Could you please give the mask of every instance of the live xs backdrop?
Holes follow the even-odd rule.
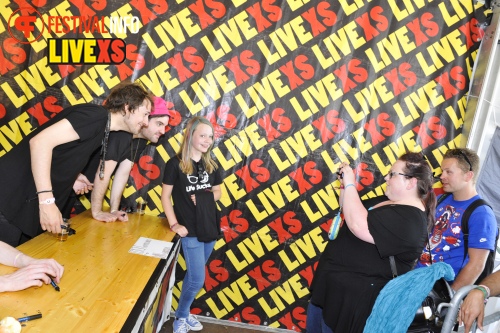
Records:
[[[342,160],[355,167],[358,190],[364,199],[383,194],[385,176],[398,156],[407,151],[424,152],[437,175],[443,152],[460,144],[469,82],[488,13],[470,0],[427,1],[423,0],[344,1],[270,0],[136,0],[126,1],[104,0],[89,1],[71,0],[0,0],[0,160],[33,131],[67,106],[87,102],[101,104],[114,86],[125,80],[140,81],[155,95],[166,99],[173,115],[163,137],[157,145],[148,145],[133,168],[123,199],[124,206],[134,207],[139,197],[148,201],[147,214],[163,215],[160,197],[164,164],[178,152],[186,122],[193,116],[205,116],[215,125],[214,157],[221,167],[223,196],[218,204],[223,232],[207,265],[205,286],[194,303],[194,312],[219,319],[303,331],[310,284],[317,261],[327,242],[327,230],[339,206],[336,170]],[[180,257],[173,304],[175,310],[185,266]],[[87,198],[82,198],[76,212],[91,207]]]

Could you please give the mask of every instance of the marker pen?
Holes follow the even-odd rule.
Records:
[[[37,314],[23,317],[16,319],[20,322],[23,322],[37,319],[42,318],[42,314],[41,313]]]
[[[55,290],[59,292],[60,290],[60,288],[55,282],[52,278],[50,278],[51,284],[54,288]]]

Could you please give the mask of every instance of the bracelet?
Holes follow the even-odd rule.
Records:
[[[490,289],[488,286],[484,285],[479,285],[484,288],[485,288],[487,292],[488,298],[491,296]]]
[[[353,186],[354,188],[355,185],[351,183],[349,184],[348,184],[344,186],[344,190],[351,186]]]
[[[55,198],[51,197],[53,198],[49,198],[39,202],[40,205],[45,205],[54,204],[55,202]]]
[[[489,287],[488,287],[485,285],[480,285],[475,288],[478,289],[482,291],[483,291],[484,294],[485,292],[485,299],[490,297],[490,291]]]
[[[171,229],[177,225],[179,224],[177,222],[172,225],[170,225],[170,229],[173,230]]]
[[[489,294],[488,290],[482,285],[480,285],[475,288],[475,289],[480,290],[483,294],[485,305],[488,299],[489,295]]]
[[[36,195],[43,193],[53,192],[53,190],[51,189],[49,190],[44,190],[36,192]]]
[[[17,267],[16,264],[18,257],[23,253],[18,253],[15,258],[13,263],[13,267]]]

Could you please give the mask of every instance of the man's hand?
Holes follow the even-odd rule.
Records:
[[[113,222],[118,221],[127,222],[128,220],[128,216],[126,212],[120,211],[114,211],[109,213],[107,212],[100,211],[96,213],[92,213],[94,219],[104,222]]]
[[[114,215],[114,214],[101,211],[95,213],[93,212],[92,214],[94,219],[104,222],[115,222],[118,218],[118,216]]]
[[[459,314],[459,323],[464,325],[464,332],[469,332],[473,323],[477,318],[478,328],[483,331],[484,307],[485,309],[484,300],[484,296],[481,290],[473,289],[469,293],[465,299],[460,309]]]
[[[119,221],[126,222],[128,221],[128,214],[126,212],[118,210],[116,210],[111,213],[111,214],[115,215]]]
[[[53,233],[61,233],[61,226],[63,222],[62,215],[58,208],[55,204],[39,204],[40,214],[40,223],[43,230]]]
[[[84,174],[79,174],[73,186],[73,188],[74,192],[78,195],[83,195],[81,194],[87,193],[93,189],[93,185]]]

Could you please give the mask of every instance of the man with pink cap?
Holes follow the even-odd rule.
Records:
[[[165,132],[165,127],[168,125],[170,114],[165,100],[159,97],[153,97],[154,103],[149,119],[149,122],[147,126],[142,127],[138,134],[132,135],[126,132],[119,132],[111,133],[110,136],[104,163],[104,170],[102,179],[99,175],[102,169],[101,165],[103,161],[99,159],[99,152],[96,153],[93,159],[89,162],[83,174],[79,176],[74,185],[74,190],[76,194],[83,194],[92,189],[91,200],[91,208],[94,219],[105,222],[122,221],[127,221],[128,217],[126,213],[119,210],[121,197],[129,177],[130,172],[133,166],[138,160],[148,141],[152,143],[157,143],[159,139]],[[113,173],[114,177],[112,184],[110,198],[110,212],[103,212],[103,200]],[[66,217],[68,217],[75,200],[71,200],[66,206],[65,213]],[[88,179],[94,179],[93,183],[89,182]]]

